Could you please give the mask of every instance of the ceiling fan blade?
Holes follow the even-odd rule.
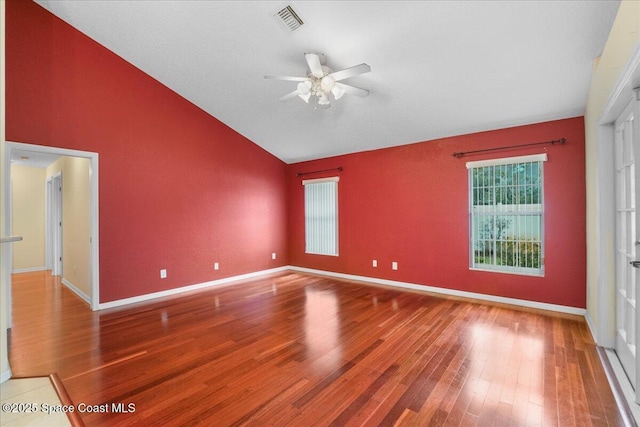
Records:
[[[336,81],[343,80],[357,75],[366,73],[371,71],[370,65],[363,63],[358,65],[329,74]]]
[[[319,78],[323,77],[324,73],[322,67],[319,56],[314,53],[305,53],[304,55],[308,65],[311,72],[314,76]]]
[[[306,77],[298,77],[290,76],[270,75],[265,75],[264,78],[267,79],[285,80],[288,81],[306,81],[309,79]]]
[[[341,88],[348,94],[353,95],[364,98],[368,96],[369,92],[368,90],[363,89],[352,86],[342,83],[340,83],[336,82],[335,85]]]
[[[299,95],[298,89],[280,98],[279,101],[283,101],[283,102],[288,100],[294,98]]]

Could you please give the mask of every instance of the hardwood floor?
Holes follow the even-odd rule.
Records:
[[[13,275],[14,322],[10,335],[10,359],[14,376],[46,375],[57,372],[75,405],[107,405],[110,412],[80,414],[87,426],[175,425],[262,426],[416,425],[421,426],[609,426],[624,425],[584,319],[472,302],[289,272],[233,285],[96,313],[46,272]],[[116,414],[110,404],[121,404],[132,412]]]

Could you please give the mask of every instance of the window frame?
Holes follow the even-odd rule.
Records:
[[[548,161],[547,153],[540,154],[466,162],[466,167],[468,171],[468,208],[469,216],[468,220],[469,228],[469,270],[541,277],[545,276],[545,211],[544,188],[544,162]],[[474,169],[496,166],[512,165],[538,162],[540,174],[539,189],[540,209],[533,211],[524,210],[506,211],[504,213],[516,218],[535,215],[540,217],[539,227],[540,231],[539,246],[539,267],[506,266],[495,264],[484,264],[476,263],[475,256],[476,240],[474,236],[475,217],[474,213],[474,192],[473,173]],[[496,216],[502,213],[496,209],[496,202],[494,193],[494,203],[488,206],[494,207],[486,214]],[[493,248],[496,248],[499,238],[492,237]],[[497,187],[494,179],[491,188],[494,192]],[[517,206],[522,205],[518,202]],[[515,241],[520,242],[519,238]]]
[[[323,178],[302,180],[302,184],[304,188],[304,213],[305,254],[316,255],[330,256],[339,257],[339,202],[338,204],[339,197],[338,184],[340,177],[336,176]],[[307,186],[317,184],[330,183],[328,182],[335,183],[335,199],[333,203],[336,209],[332,212],[333,216],[334,233],[333,240],[334,244],[332,248],[333,252],[326,251],[328,252],[315,251],[311,246],[309,240],[310,233],[308,229],[309,221],[307,207]]]

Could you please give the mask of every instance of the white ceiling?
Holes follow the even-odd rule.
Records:
[[[11,154],[10,163],[13,165],[27,166],[32,167],[45,168],[57,160],[61,156],[48,153],[15,149],[11,149]]]
[[[38,1],[42,6],[287,163],[428,140],[455,135],[583,115],[594,58],[601,54],[620,1],[299,1],[291,2],[306,23],[298,30],[287,35],[271,16],[286,3],[269,1],[54,1]],[[326,110],[316,110],[298,98],[279,103],[278,98],[294,90],[297,83],[263,79],[264,74],[306,76],[305,52],[325,53],[328,67],[338,70],[365,62],[371,66],[372,72],[343,81],[371,91],[367,99],[346,95]]]

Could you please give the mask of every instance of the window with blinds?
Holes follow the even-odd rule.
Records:
[[[333,177],[323,179],[303,180],[305,199],[305,253],[338,256],[338,177]]]
[[[470,268],[521,274],[544,275],[544,247],[543,162],[547,160],[546,154],[483,161],[467,162],[469,173],[470,259]]]

